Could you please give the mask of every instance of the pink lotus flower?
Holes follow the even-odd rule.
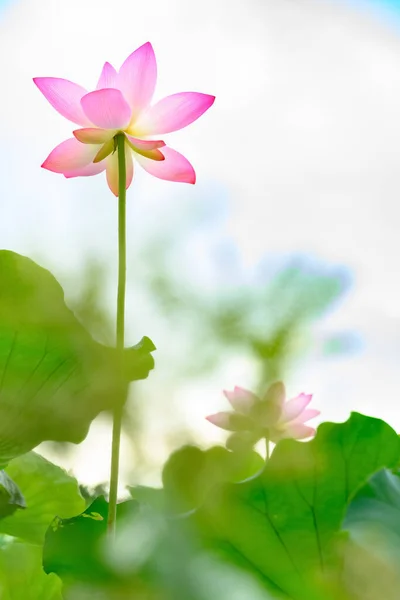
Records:
[[[133,177],[133,166],[132,155],[147,172],[161,179],[178,182],[195,183],[195,170],[186,158],[165,144],[159,136],[181,129],[198,119],[214,102],[214,96],[193,92],[182,92],[167,97],[152,105],[151,103],[157,80],[157,69],[155,56],[151,43],[146,43],[128,57],[118,72],[106,61],[95,91],[89,92],[81,86],[64,79],[47,77],[33,79],[36,85],[50,103],[60,114],[82,127],[73,131],[74,137],[63,142],[54,149],[41,166],[56,173],[62,173],[65,177],[90,176],[106,170],[108,184],[113,194],[118,195],[118,161],[114,138],[120,132],[125,133],[127,189],[130,185]]]
[[[315,435],[315,430],[304,423],[319,415],[319,410],[307,409],[313,395],[302,394],[286,402],[285,386],[279,382],[272,385],[262,398],[243,388],[235,387],[233,391],[224,391],[224,394],[232,406],[234,412],[222,412],[206,417],[210,422],[223,429],[234,432],[228,441],[229,446],[234,447],[236,442],[246,442],[252,445],[263,438],[276,443],[284,438],[305,439]]]

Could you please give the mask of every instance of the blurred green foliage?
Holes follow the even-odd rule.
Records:
[[[100,410],[112,408],[114,401],[124,401],[128,381],[146,377],[153,366],[153,343],[146,337],[136,346],[127,350],[123,372],[115,362],[111,321],[102,302],[103,270],[90,265],[81,290],[67,308],[63,291],[52,275],[25,257],[2,251],[0,260],[0,463],[9,463],[0,474],[0,598],[7,600],[103,600],[350,600],[394,600],[398,597],[400,557],[397,520],[400,503],[400,488],[396,471],[400,463],[399,436],[384,422],[354,413],[345,424],[322,424],[315,439],[306,443],[284,440],[277,445],[267,464],[255,451],[186,446],[174,452],[164,465],[161,488],[130,485],[131,500],[119,503],[116,539],[106,535],[108,504],[100,485],[94,491],[79,485],[72,476],[33,452],[24,453],[43,439],[80,441],[86,433],[91,420]],[[232,356],[246,356],[254,364],[259,388],[282,376],[298,361],[304,360],[313,347],[316,322],[333,308],[349,284],[343,269],[326,267],[309,259],[292,259],[247,280],[236,265],[222,266],[213,289],[203,292],[197,273],[171,267],[173,243],[164,238],[157,249],[147,246],[147,272],[139,271],[147,296],[146,308],[161,314],[171,335],[171,369],[176,380],[208,374]],[[322,352],[345,351],[347,339],[336,332],[332,337],[323,335]],[[73,402],[73,394],[84,382],[86,392]]]
[[[344,566],[343,575],[347,585],[352,591],[356,600],[378,600],[383,597],[387,600],[394,600],[399,597],[400,583],[400,488],[399,467],[397,463],[395,470],[383,469],[376,473],[362,486],[357,491],[349,506],[344,523],[344,528],[350,532],[349,546]]]
[[[176,377],[208,375],[230,357],[237,356],[249,358],[255,367],[257,380],[253,387],[263,388],[270,383],[287,375],[289,370],[300,361],[305,361],[311,350],[315,350],[316,340],[313,330],[317,322],[334,308],[351,284],[348,270],[341,266],[325,264],[312,256],[298,256],[264,259],[253,268],[244,269],[236,250],[229,238],[213,240],[211,223],[198,222],[197,216],[182,215],[178,223],[164,223],[142,247],[137,268],[155,313],[162,315],[179,341]],[[318,351],[328,355],[345,352],[353,342],[346,332],[335,332],[318,341]],[[193,352],[179,353],[179,348],[192,348]]]
[[[180,284],[169,279],[167,269],[160,270],[157,277],[151,283],[154,296],[165,314],[179,321],[186,318],[197,324],[196,347],[204,350],[205,357],[200,356],[202,351],[196,353],[196,365],[190,365],[192,369],[208,369],[210,364],[217,365],[227,351],[251,358],[257,367],[259,384],[273,381],[282,377],[295,360],[305,359],[310,341],[310,329],[313,323],[331,308],[348,286],[342,277],[342,271],[328,270],[310,271],[306,261],[294,261],[285,265],[273,278],[258,286],[238,284],[237,288],[226,293],[222,290],[212,298],[202,298],[192,293]],[[206,354],[214,349],[211,355]]]
[[[191,447],[180,449],[166,464],[163,475],[164,487],[151,495],[148,490],[133,488],[132,492],[136,499],[119,504],[118,531],[115,541],[106,538],[107,503],[102,497],[95,500],[81,515],[71,519],[55,519],[47,532],[44,549],[44,566],[47,573],[55,572],[63,580],[65,597],[73,599],[97,597],[196,600],[235,598],[311,600],[357,600],[361,598],[351,584],[357,575],[355,562],[362,556],[354,547],[352,522],[360,520],[371,523],[360,497],[364,497],[375,506],[383,499],[398,509],[400,502],[400,486],[381,473],[373,475],[383,467],[391,469],[400,463],[400,443],[397,434],[384,422],[354,413],[345,424],[322,424],[314,441],[306,443],[285,440],[278,444],[265,467],[253,457],[244,469],[242,456],[216,447],[205,452]],[[372,476],[371,482],[364,489],[365,481]],[[377,549],[366,547],[363,554]],[[383,490],[377,481],[383,477]],[[237,479],[240,472],[246,479]],[[344,518],[350,505],[349,517]],[[374,518],[382,514],[378,509]]]

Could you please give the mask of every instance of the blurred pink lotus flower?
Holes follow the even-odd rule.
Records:
[[[125,135],[126,149],[126,188],[130,186],[133,176],[133,156],[142,167],[152,175],[161,179],[177,182],[195,183],[196,178],[194,169],[186,158],[165,144],[158,136],[184,128],[199,118],[214,102],[215,96],[194,92],[183,92],[168,96],[153,105],[151,103],[157,80],[157,66],[152,44],[146,43],[135,51],[127,58],[118,73],[110,63],[105,63],[95,91],[89,92],[82,87],[65,79],[46,77],[35,78],[34,82],[52,106],[63,116],[82,127],[73,131],[74,137],[63,142],[54,149],[41,166],[66,177],[91,176],[106,170],[108,184],[113,194],[118,195],[118,159],[115,145],[114,136],[122,131]]]
[[[319,415],[320,411],[307,408],[313,396],[303,393],[287,402],[284,384],[280,382],[273,384],[262,398],[243,388],[235,387],[233,391],[223,391],[234,411],[222,412],[206,417],[208,421],[221,428],[230,431],[235,432],[228,441],[228,446],[235,447],[237,443],[246,442],[253,445],[263,437],[275,443],[285,438],[303,439],[315,436],[315,430],[304,423]]]

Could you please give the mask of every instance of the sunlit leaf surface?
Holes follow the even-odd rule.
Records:
[[[65,471],[34,452],[30,452],[11,461],[7,468],[6,472],[18,486],[25,498],[26,508],[18,511],[6,518],[0,520],[0,532],[37,544],[43,543],[45,533],[50,524],[56,516],[67,518],[77,514],[84,509],[84,501],[79,492],[78,485],[76,479],[69,475]]]

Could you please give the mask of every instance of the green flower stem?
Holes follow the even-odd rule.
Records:
[[[118,212],[118,251],[119,255],[118,276],[117,312],[116,335],[116,345],[119,356],[119,364],[122,371],[124,346],[125,318],[126,265],[126,174],[125,151],[125,137],[123,133],[116,136],[116,143],[118,156],[119,189]],[[123,403],[118,399],[113,415],[112,451],[111,458],[110,492],[109,497],[108,530],[111,535],[115,535],[116,523],[116,514],[118,487],[120,446],[123,407]]]

